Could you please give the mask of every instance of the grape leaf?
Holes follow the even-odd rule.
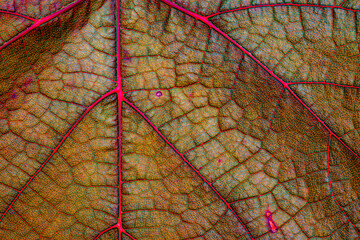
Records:
[[[3,1],[0,5],[0,167],[0,239],[306,239],[315,238],[338,239],[358,239],[360,234],[359,123],[359,92],[358,1],[315,1],[175,0],[127,0],[27,1]]]

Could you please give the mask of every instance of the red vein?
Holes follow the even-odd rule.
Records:
[[[55,154],[74,129],[87,114],[94,107],[105,98],[112,94],[113,94],[117,91],[113,90],[109,92],[100,97],[100,98],[87,108],[86,110],[76,122],[72,127],[65,135],[61,141],[57,146],[52,153],[31,178],[28,181],[25,186],[23,186],[21,190],[18,192],[17,196],[13,199],[11,203],[5,211],[3,215],[1,216],[0,221],[1,222],[7,213],[12,207],[22,193],[28,186],[33,180],[37,175],[44,167],[47,163]]]
[[[105,94],[92,104],[87,109],[76,122],[63,138],[57,146],[52,153],[36,172],[29,180],[26,184],[18,193],[11,203],[0,218],[0,222],[1,222],[9,210],[10,210],[24,190],[28,187],[31,182],[57,152],[60,147],[79,123],[87,114],[94,107],[105,98],[112,94],[117,93],[119,100],[119,133],[121,127],[121,104],[123,96],[121,85],[121,81],[120,70],[121,64],[118,60],[118,75],[117,88]],[[46,17],[39,19],[39,20],[25,16],[15,13],[11,13],[4,11],[0,11],[0,13],[6,13],[18,16],[25,18],[34,22],[31,26],[24,31],[17,35],[13,38],[0,47],[0,51],[5,48],[17,40],[41,25],[57,17],[63,13],[71,9],[85,0],[79,0],[64,8]],[[122,233],[126,234],[129,238],[134,239],[134,238],[123,230],[121,224],[121,139],[119,134],[119,162],[118,166],[119,172],[119,215],[118,224],[106,229],[100,233],[96,239],[104,233],[116,227],[119,228],[120,234]],[[117,26],[120,26],[120,22],[119,18],[120,14],[120,3],[121,2],[117,1]],[[120,39],[120,32],[118,31],[117,35],[118,39]],[[120,49],[120,44],[118,40],[118,49]],[[120,54],[118,51],[118,57]]]
[[[121,66],[121,45],[120,38],[121,40],[120,29],[121,24],[120,21],[121,12],[120,5],[120,0],[116,1],[117,34],[117,85],[115,91],[117,92],[118,100],[118,151],[119,155],[118,164],[118,203],[119,201],[118,208],[119,213],[118,218],[118,222],[116,226],[119,230],[119,240],[121,239],[121,233],[124,233],[132,239],[134,239],[133,237],[126,233],[122,226],[122,190],[122,175],[121,173],[122,169],[121,158],[122,160],[121,141],[121,106],[124,99],[122,89]]]
[[[99,238],[105,233],[115,228],[117,228],[117,226],[115,225],[113,226],[112,226],[104,230],[97,235],[94,239],[95,240]]]
[[[324,5],[308,4],[302,4],[286,3],[282,3],[280,4],[270,4],[247,6],[223,11],[206,16],[203,17],[207,19],[218,15],[219,15],[231,12],[239,11],[243,10],[259,8],[270,7],[290,6],[301,7],[306,7],[323,8],[340,9],[348,11],[359,12],[360,12],[360,10],[354,9],[346,8],[339,6],[333,6],[329,5],[325,6]]]
[[[281,83],[299,102],[304,108],[308,110],[325,129],[329,132],[331,136],[335,138],[354,155],[360,160],[360,157],[346,144],[342,141],[340,137],[335,134],[325,123],[325,122],[316,115],[311,108],[306,105],[293,91],[289,86],[290,84],[286,82],[281,79],[272,71],[268,68],[255,57],[248,51],[229,36],[217,27],[205,17],[190,11],[186,9],[181,7],[174,3],[167,0],[160,0],[164,3],[200,21],[207,25],[210,28],[214,30],[220,34],[236,46],[246,54],[254,61],[258,64],[267,72],[273,77]],[[203,178],[197,170],[192,167],[199,175]],[[178,151],[174,149],[179,155],[183,157]],[[160,132],[155,128],[156,131],[162,136]],[[221,197],[215,189],[213,189],[217,194]],[[183,158],[186,162],[188,161]],[[227,203],[228,207],[230,205]]]
[[[185,158],[183,154],[178,151],[173,144],[170,143],[167,139],[159,130],[145,115],[142,111],[141,111],[133,104],[128,100],[124,98],[123,101],[124,101],[143,117],[147,122],[168,145],[181,157],[183,161],[187,163],[192,169],[193,171],[197,173],[197,174],[213,191],[224,203],[227,207],[235,216],[244,228],[247,233],[251,239],[253,239],[250,233],[234,210],[231,206],[211,184],[211,183],[207,181],[205,177],[203,177],[201,173]]]
[[[21,213],[20,215],[17,211],[13,210],[13,211],[26,225],[30,228],[32,228],[30,229],[36,233],[36,234],[40,236],[40,235],[37,230],[33,228],[29,222],[24,219],[21,215]]]
[[[341,4],[338,6],[342,6],[346,1],[347,0],[343,0]]]
[[[205,17],[192,12],[179,6],[174,3],[167,0],[160,0],[168,5],[173,7],[178,10],[202,22],[212,29],[216,31],[236,46],[246,54],[254,61],[258,64],[267,72],[273,77],[279,81],[300,103],[303,107],[307,109],[327,130],[334,137],[339,141],[353,154],[360,159],[360,157],[337,136],[313,111],[313,110],[304,103],[293,91],[293,90],[288,86],[292,84],[286,82],[281,79],[272,71],[268,68],[255,57],[248,51],[225,33],[217,27]]]
[[[1,50],[5,48],[9,45],[33,30],[43,24],[51,20],[65,12],[71,9],[77,5],[84,1],[85,0],[77,0],[77,1],[58,11],[46,17],[42,18],[38,19],[40,20],[33,19],[34,23],[28,28],[22,32],[17,35],[13,38],[7,42],[0,46],[0,50]]]
[[[118,225],[114,225],[106,229],[99,233],[95,239],[94,240],[98,239],[105,233],[115,228],[118,228]],[[130,239],[135,240],[137,239],[134,238],[128,233],[124,230],[120,231],[119,232],[119,239],[121,239],[121,233],[123,233],[129,237]]]
[[[292,83],[288,83],[288,85],[303,84],[314,84],[325,85],[329,85],[341,87],[356,88],[360,88],[360,86],[356,86],[346,85],[333,83],[327,82],[290,82]]]
[[[23,18],[36,22],[34,21],[38,21],[37,19],[29,17],[25,15],[20,14],[15,12],[12,12],[1,10],[0,9],[0,13],[7,14]]]
[[[345,216],[347,220],[354,228],[358,234],[359,236],[360,234],[360,233],[355,225],[351,222],[342,206],[339,203],[336,199],[335,195],[333,193],[332,183],[331,179],[330,170],[330,152],[331,140],[331,136],[329,137],[328,146],[328,168],[327,170],[329,178],[329,182],[331,195],[336,203],[342,211]]]

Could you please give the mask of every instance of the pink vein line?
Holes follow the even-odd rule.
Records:
[[[276,75],[275,75],[273,71],[272,71],[263,64],[255,57],[248,51],[240,45],[234,40],[221,30],[208,20],[208,18],[192,12],[179,6],[174,3],[169,1],[170,0],[161,0],[161,1],[170,6],[202,22],[212,29],[216,31],[236,46],[246,54],[254,61],[258,64],[264,69],[273,77],[279,81],[301,104],[305,108],[327,129],[329,133],[345,146],[348,150],[358,158],[360,159],[360,157],[349,147],[341,140],[341,138],[336,135],[309,107],[295,94],[289,86],[290,84],[285,82]]]
[[[5,10],[0,10],[0,13],[11,15],[27,19],[35,22],[38,21],[37,19],[29,17],[25,15],[20,14],[15,12],[3,11]]]
[[[1,50],[5,48],[9,45],[33,30],[43,24],[51,20],[65,12],[71,9],[77,5],[84,1],[85,0],[77,0],[77,1],[58,11],[46,17],[42,18],[38,20],[33,19],[34,23],[28,28],[20,33],[0,47],[0,51]]]
[[[292,82],[288,83],[288,85],[305,84],[313,84],[326,85],[330,85],[339,87],[356,88],[360,88],[360,86],[354,86],[339,84],[327,82]]]
[[[28,186],[37,175],[44,167],[47,163],[54,155],[58,150],[66,139],[67,139],[70,134],[84,117],[86,116],[89,111],[93,108],[101,101],[105,98],[112,94],[113,94],[117,91],[115,89],[103,95],[96,101],[86,109],[86,110],[66,134],[61,141],[57,146],[52,153],[31,178],[28,181],[25,186],[23,186],[11,203],[5,211],[3,215],[1,216],[0,221],[1,222],[7,213],[12,207],[22,193]]]
[[[99,233],[95,239],[94,240],[98,239],[99,238],[105,233],[115,228],[118,228],[118,225],[114,225],[106,229]],[[123,233],[133,240],[137,240],[134,238],[124,230],[123,231],[119,231],[119,240],[121,240],[121,233]]]
[[[300,7],[306,7],[323,8],[340,9],[348,11],[356,12],[360,12],[360,10],[354,9],[346,8],[339,6],[324,5],[308,4],[302,4],[286,3],[282,3],[280,4],[269,4],[248,6],[237,8],[219,12],[217,13],[206,16],[203,18],[210,18],[219,15],[231,12],[239,11],[243,10],[259,8],[268,7],[291,6]]]
[[[145,115],[143,112],[142,112],[134,105],[128,100],[124,98],[123,100],[142,116],[152,127],[163,140],[181,157],[183,161],[187,163],[192,169],[204,182],[208,184],[208,185],[216,194],[226,205],[229,210],[233,213],[239,222],[240,222],[251,239],[253,239],[250,233],[241,220],[230,205],[221,195],[211,184],[211,183],[207,181],[197,169],[184,157],[184,155],[177,150],[174,145],[171,144],[167,139],[158,129]]]
[[[121,239],[121,233],[125,234],[132,239],[135,239],[127,233],[123,228],[122,223],[122,173],[121,175],[122,167],[122,162],[121,139],[121,107],[124,97],[122,90],[121,66],[121,41],[120,43],[121,37],[121,33],[120,29],[121,24],[120,19],[121,13],[120,4],[121,4],[120,0],[116,1],[117,35],[117,85],[115,90],[117,94],[118,98],[118,151],[119,155],[118,164],[118,200],[119,204],[118,209],[119,213],[118,218],[118,222],[115,226],[119,231],[119,240]]]
[[[240,49],[252,59],[262,67],[273,77],[279,81],[303,106],[305,108],[328,130],[331,136],[335,137],[344,146],[353,154],[359,159],[360,159],[358,155],[349,147],[323,122],[304,102],[293,92],[289,86],[289,84],[285,82],[277,76],[249,52],[240,45],[226,34],[209,21],[207,17],[204,17],[181,7],[173,3],[168,0],[161,0],[161,1],[170,6],[190,16],[191,16],[207,25],[209,27],[215,30],[216,31]],[[359,233],[357,229],[355,227],[355,230]],[[345,211],[344,213],[347,218]]]
[[[342,206],[339,203],[336,199],[335,194],[334,196],[333,190],[331,178],[330,169],[330,156],[331,138],[332,136],[330,135],[328,143],[328,167],[327,171],[329,176],[329,182],[331,194],[334,200],[344,214],[347,220],[354,228],[358,234],[359,236],[360,234],[360,233],[355,225],[351,222]]]

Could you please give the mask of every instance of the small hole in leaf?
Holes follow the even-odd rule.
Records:
[[[156,94],[157,97],[160,97],[164,94],[160,91],[157,91]]]

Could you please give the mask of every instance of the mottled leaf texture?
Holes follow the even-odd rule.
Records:
[[[3,0],[0,6],[0,239],[11,240],[63,239],[138,240],[222,239],[226,240],[251,239],[360,239],[360,50],[360,2],[356,0],[43,0]]]

